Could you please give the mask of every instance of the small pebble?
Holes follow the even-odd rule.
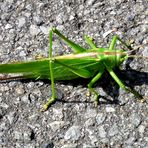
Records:
[[[64,139],[66,140],[70,140],[75,141],[79,139],[81,135],[80,127],[78,126],[73,126],[69,128],[65,134]]]

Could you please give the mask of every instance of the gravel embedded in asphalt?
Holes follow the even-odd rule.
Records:
[[[0,82],[0,147],[33,148],[38,147],[49,148],[72,148],[81,147],[85,148],[104,147],[144,148],[148,147],[148,137],[147,132],[148,120],[147,116],[148,112],[147,102],[141,103],[131,94],[119,89],[115,82],[107,75],[105,75],[96,83],[95,88],[101,95],[101,101],[97,109],[92,102],[94,96],[86,97],[87,89],[87,83],[70,81],[66,82],[57,82],[56,85],[59,91],[59,100],[48,109],[49,110],[41,114],[40,109],[45,102],[49,98],[51,94],[49,81],[35,81],[29,80],[4,82]],[[126,41],[132,42],[134,48],[141,46],[139,50],[135,51],[135,55],[148,56],[148,50],[146,45],[147,41],[147,29],[148,27],[146,18],[147,10],[147,4],[146,0],[129,1],[121,0],[106,0],[102,1],[94,0],[68,0],[32,1],[6,0],[0,2],[0,12],[1,16],[0,23],[0,63],[5,63],[17,61],[30,61],[35,59],[39,55],[44,57],[48,57],[48,33],[51,27],[56,27],[65,35],[74,41],[88,48],[84,40],[84,35],[89,35],[93,37],[95,42],[98,46],[107,47],[114,33],[118,34],[122,38]],[[126,61],[122,66],[122,70],[118,74],[127,84],[132,86],[144,96],[148,96],[148,66],[148,60],[141,58],[134,58],[136,59]],[[53,43],[54,55],[68,54],[73,51],[55,36]],[[117,30],[114,32],[111,30]]]

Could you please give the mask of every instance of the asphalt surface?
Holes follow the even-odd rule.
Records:
[[[9,148],[81,148],[102,148],[106,147],[113,148],[148,148],[148,107],[147,103],[148,89],[148,60],[144,57],[148,56],[148,46],[146,45],[148,38],[147,34],[148,28],[148,23],[146,17],[148,12],[147,7],[148,4],[146,0],[133,0],[129,1],[125,0],[65,0],[47,0],[43,1],[31,0],[6,0],[0,2],[0,63],[5,63],[17,61],[31,61],[41,56],[48,57],[48,33],[51,28],[55,27],[72,40],[88,49],[88,47],[84,40],[84,35],[92,36],[98,47],[108,47],[114,33],[118,35],[124,40],[131,43],[133,48],[140,48],[133,53],[141,57],[127,60],[121,67],[121,71],[117,70],[116,72],[120,78],[126,82],[128,86],[135,88],[147,101],[143,103],[139,102],[132,94],[120,89],[107,73],[95,84],[95,89],[100,93],[101,97],[99,106],[95,107],[93,103],[93,95],[87,96],[87,84],[90,80],[83,80],[60,82],[55,83],[59,93],[59,100],[54,104],[44,113],[40,112],[40,107],[44,104],[51,94],[50,87],[50,81],[19,80],[4,82],[0,82],[0,147]],[[54,36],[53,47],[53,55],[59,55],[72,53],[72,50],[66,46],[63,42]]]

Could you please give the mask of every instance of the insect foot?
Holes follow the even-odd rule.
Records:
[[[43,106],[40,111],[43,112],[44,112],[48,109],[48,105],[46,104],[44,105]]]
[[[56,101],[56,98],[55,97],[51,97],[46,104],[44,104],[40,111],[42,112],[47,111],[50,105]]]
[[[95,107],[98,107],[99,103],[100,102],[96,101],[94,103]]]
[[[99,104],[99,98],[98,94],[95,94],[95,101],[94,102],[96,108]]]
[[[87,97],[90,97],[91,96],[91,92],[89,91],[87,91],[86,94]]]
[[[146,102],[146,98],[142,98],[138,101],[141,103],[145,103]]]
[[[144,103],[146,101],[145,98],[143,98],[141,94],[140,94],[134,89],[132,89],[127,87],[125,88],[127,92],[131,92],[141,103]]]

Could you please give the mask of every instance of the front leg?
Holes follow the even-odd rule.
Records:
[[[128,44],[123,41],[122,40],[119,36],[115,35],[114,37],[113,35],[113,38],[110,44],[109,49],[110,50],[114,50],[115,48],[115,47],[117,40],[119,41],[125,46],[129,49],[131,50],[132,49],[130,45],[126,45]]]

